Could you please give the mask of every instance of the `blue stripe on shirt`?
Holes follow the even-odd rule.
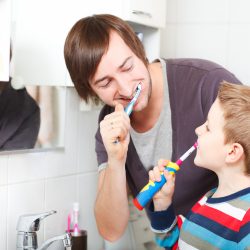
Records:
[[[250,249],[250,236],[249,232],[244,239],[241,239],[240,243],[239,241],[238,249]]]
[[[221,247],[221,241],[223,244],[223,249],[229,250],[233,250],[237,249],[237,243],[229,240],[225,240],[224,238],[217,235],[209,230],[206,229],[192,222],[186,220],[183,224],[182,229],[183,230],[187,232],[189,234],[202,240],[210,243],[211,245],[216,247],[220,249]]]
[[[248,222],[243,226],[241,227],[239,235],[239,239],[238,240],[240,241],[245,237],[248,235],[249,235],[250,229],[250,221]]]
[[[199,225],[202,227],[223,238],[232,241],[237,242],[238,232],[232,230],[212,220],[208,218],[198,214],[194,214],[194,216],[192,216],[192,212],[188,214],[188,218],[187,218],[189,221]]]

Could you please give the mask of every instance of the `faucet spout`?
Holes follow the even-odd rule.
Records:
[[[65,233],[65,234],[51,238],[44,242],[37,250],[46,250],[50,245],[56,241],[61,240],[63,241],[63,244],[66,249],[71,249],[71,237],[69,233]]]

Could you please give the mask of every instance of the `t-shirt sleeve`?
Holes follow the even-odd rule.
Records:
[[[105,105],[100,112],[98,121],[99,125],[97,131],[95,135],[95,148],[98,165],[98,168],[102,166],[102,168],[101,170],[105,168],[105,164],[103,163],[106,163],[108,159],[107,154],[105,147],[103,143],[102,137],[100,131],[100,123],[104,118],[105,116],[111,112],[112,112],[112,108]],[[100,169],[99,170],[100,172]]]
[[[173,205],[171,205],[164,211],[156,211],[155,212],[151,201],[150,207],[146,208],[147,214],[150,220],[151,225],[151,229],[155,234],[155,240],[156,244],[167,249],[176,249],[177,244],[178,246],[178,241],[180,232],[179,223],[177,223],[177,220],[182,220],[184,219],[180,216],[175,216]]]
[[[205,81],[203,82],[202,89],[202,101],[201,99],[204,115],[204,117],[207,117],[207,115],[212,104],[216,98],[217,96],[219,86],[222,81],[227,81],[231,83],[241,84],[240,83],[240,81],[230,72],[224,68],[220,67],[210,71],[207,75]]]
[[[95,149],[97,158],[98,166],[99,166],[103,163],[107,162],[107,153],[105,148],[103,142],[100,132],[100,128],[98,128],[98,129],[95,136]]]

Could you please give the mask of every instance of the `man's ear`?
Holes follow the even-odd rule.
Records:
[[[240,160],[244,155],[244,150],[241,144],[237,143],[233,143],[229,145],[228,144],[228,149],[226,157],[226,163],[234,163]]]

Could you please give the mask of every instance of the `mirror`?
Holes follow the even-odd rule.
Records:
[[[46,149],[63,147],[64,145],[65,106],[66,104],[66,87],[60,86],[42,86],[36,85],[16,86],[13,80],[10,82],[0,82],[0,151],[2,152],[16,150],[39,149]]]

